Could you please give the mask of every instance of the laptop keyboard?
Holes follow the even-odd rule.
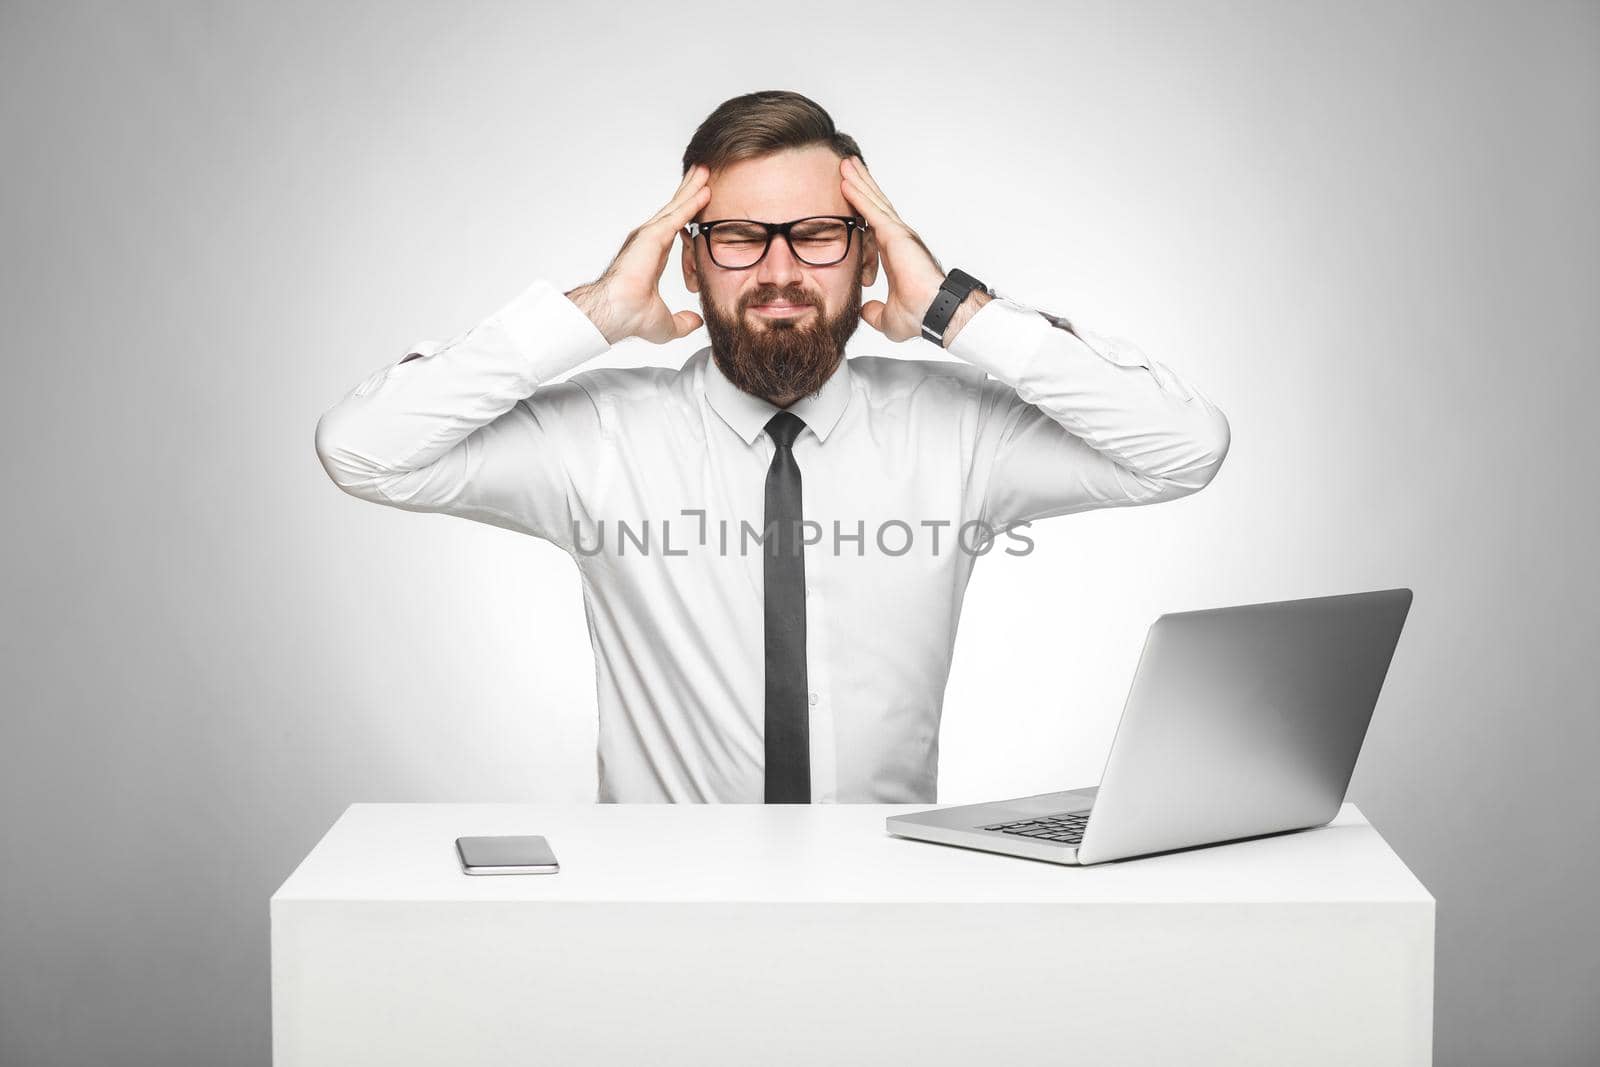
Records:
[[[1037,817],[1023,820],[980,827],[985,830],[1068,844],[1081,844],[1083,835],[1089,816],[1089,812],[1072,812]]]

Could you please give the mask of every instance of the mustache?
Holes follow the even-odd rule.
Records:
[[[816,306],[817,302],[802,293],[794,291],[783,292],[773,291],[756,291],[743,305],[742,309],[760,305],[779,302],[794,305],[807,305]]]

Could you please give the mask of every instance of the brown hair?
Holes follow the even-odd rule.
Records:
[[[821,106],[801,94],[784,90],[763,90],[735,97],[720,104],[698,127],[684,152],[681,173],[685,174],[696,164],[706,165],[713,171],[744,160],[761,157],[787,149],[823,144],[842,158],[862,155],[853,137],[838,131],[831,117]]]

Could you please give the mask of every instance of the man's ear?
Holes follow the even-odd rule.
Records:
[[[861,243],[862,251],[862,262],[860,276],[861,283],[864,288],[873,284],[877,276],[879,267],[879,256],[876,235],[870,230],[865,232]]]
[[[680,229],[679,236],[683,246],[682,259],[682,266],[685,285],[689,292],[697,294],[700,290],[700,281],[694,253],[695,241],[685,232]]]

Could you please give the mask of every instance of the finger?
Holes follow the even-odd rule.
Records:
[[[702,185],[671,207],[671,211],[664,209],[664,213],[645,225],[651,229],[668,244],[685,225],[703,208],[710,198],[710,188]]]
[[[656,271],[658,275],[664,270],[674,244],[684,227],[703,207],[710,197],[709,187],[701,187],[696,194],[681,204],[675,214],[665,216],[641,228],[640,233],[648,237],[649,243],[645,246],[654,249],[656,259]]]
[[[703,321],[699,315],[691,311],[684,311],[673,314],[673,319],[675,335],[675,339],[682,338],[693,332],[702,325]]]
[[[895,213],[895,209],[887,195],[861,161],[857,159],[852,164],[852,168],[859,176],[864,185],[868,187],[876,197],[890,213]]]
[[[871,203],[876,209],[881,218],[889,218],[898,224],[900,220],[889,205],[878,197],[855,176],[846,175],[844,187],[848,198],[853,189],[858,196],[851,201],[857,203],[863,199]],[[867,221],[874,222],[870,216]]]
[[[647,224],[653,223],[661,218],[672,214],[679,208],[686,197],[692,196],[695,190],[705,186],[709,171],[702,165],[697,164],[687,173],[671,200],[654,215]]]
[[[863,305],[861,309],[861,316],[872,328],[884,333],[883,318],[887,307],[882,301],[872,300]]]
[[[851,157],[848,161],[848,165],[857,176],[859,181],[870,190],[889,212],[893,213],[894,210],[889,200],[859,157]]]
[[[885,247],[885,242],[892,244],[897,233],[906,229],[902,222],[891,215],[886,215],[878,204],[861,187],[847,184],[842,188],[846,198],[869,225],[866,236],[873,239],[880,250]]]
[[[686,198],[692,197],[696,191],[706,187],[704,181],[697,179],[692,171],[672,199],[645,223],[646,226],[654,225],[664,218],[671,216],[680,208]]]
[[[701,164],[695,164],[686,171],[673,199],[676,200],[687,189],[704,182],[709,177],[709,168]]]
[[[871,197],[864,188],[853,182],[847,177],[841,187],[846,198],[855,209],[861,213],[871,227],[880,230],[884,228],[885,217],[879,205]]]
[[[697,167],[692,167],[684,172],[679,185],[672,196],[669,200],[669,204],[678,198],[688,186],[697,174]]]
[[[687,224],[709,201],[711,194],[709,186],[701,186],[688,197],[668,219],[672,231],[677,231]]]

